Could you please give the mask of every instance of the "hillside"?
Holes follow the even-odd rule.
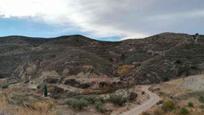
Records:
[[[204,93],[204,89],[203,85],[204,75],[202,74],[198,75],[194,75],[183,78],[172,80],[167,82],[159,83],[161,84],[156,84],[151,87],[151,90],[162,98],[163,103],[161,102],[152,108],[148,111],[145,113],[149,113],[151,115],[155,115],[155,113],[165,115],[179,115],[184,113],[191,115],[203,115],[204,112],[203,109],[204,100],[203,102],[204,96],[203,98]],[[168,103],[167,101],[171,102],[175,107],[170,109],[169,111],[165,111],[164,103]],[[183,110],[184,109],[188,112],[183,112]]]
[[[129,107],[138,106],[150,97],[144,91],[139,85],[159,83],[169,81],[173,79],[186,77],[192,75],[196,75],[202,73],[204,69],[204,36],[200,35],[198,41],[192,40],[193,36],[188,34],[164,33],[142,39],[134,39],[117,42],[107,42],[94,40],[81,35],[65,36],[54,38],[35,38],[19,36],[9,36],[0,38],[0,96],[0,100],[6,103],[0,103],[0,108],[19,107],[25,111],[47,112],[52,112],[63,111],[62,115],[67,115],[67,111],[69,112],[81,114],[80,112],[88,112],[87,115],[95,113],[99,114],[100,113],[110,114],[119,108],[117,112],[124,111],[125,106],[127,111]],[[48,97],[44,97],[45,89],[45,85],[46,87]],[[77,111],[83,109],[84,107],[86,111]],[[99,112],[94,112],[91,110],[96,110]],[[129,103],[122,107],[125,103]]]
[[[81,35],[69,36],[63,36],[51,39],[33,38],[18,36],[9,36],[0,38],[0,78],[11,78],[20,80],[28,78],[32,80],[41,76],[43,72],[50,71],[55,71],[58,76],[63,77],[67,77],[72,75],[76,75],[82,72],[87,73],[96,74],[97,76],[120,77],[129,77],[134,78],[136,83],[140,84],[145,83],[154,83],[178,77],[184,74],[195,74],[199,71],[203,71],[200,67],[204,61],[203,56],[204,46],[203,48],[204,41],[201,36],[198,44],[192,44],[190,41],[192,36],[186,34],[164,33],[143,39],[127,40],[119,42],[102,42],[90,39]]]

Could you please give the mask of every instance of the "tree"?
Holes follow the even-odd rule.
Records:
[[[43,89],[44,95],[44,97],[47,97],[48,96],[48,92],[47,85],[45,84]]]
[[[194,35],[193,36],[194,43],[197,43],[199,38],[199,34],[197,33]]]

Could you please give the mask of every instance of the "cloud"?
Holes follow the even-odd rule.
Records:
[[[146,1],[142,0],[0,0],[0,16],[4,18],[9,18],[13,17],[18,18],[27,18],[31,19],[35,21],[41,21],[58,26],[66,27],[66,25],[72,26],[78,28],[82,31],[87,32],[94,35],[103,37],[108,36],[121,36],[125,38],[129,37],[140,38],[149,35],[161,32],[169,31],[178,32],[199,32],[203,33],[204,31],[200,29],[204,26],[204,0],[171,0],[167,1],[161,0],[150,0]]]

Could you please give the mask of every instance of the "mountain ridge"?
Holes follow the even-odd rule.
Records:
[[[179,59],[170,58],[170,54],[179,51],[180,53],[187,52],[191,52],[198,53],[197,50],[195,52],[186,47],[198,47],[199,51],[203,49],[202,44],[204,43],[202,34],[200,35],[199,44],[193,44],[192,39],[192,35],[185,34],[171,33],[162,33],[155,35],[142,39],[135,39],[125,40],[117,42],[107,42],[95,40],[81,35],[67,36],[62,36],[54,38],[37,38],[18,36],[9,36],[0,38],[0,47],[1,51],[0,58],[0,72],[1,78],[16,78],[22,80],[27,81],[40,78],[44,72],[54,71],[60,76],[64,78],[81,73],[91,73],[90,76],[96,75],[100,77],[101,76],[118,77],[122,79],[126,77],[129,79],[134,79],[136,84],[151,83],[155,83],[182,76],[184,74],[177,75],[176,71],[180,71],[173,63]],[[170,73],[166,75],[163,69],[164,67]],[[181,60],[183,59],[186,61],[193,59],[187,59],[184,55]],[[181,62],[185,64],[183,65],[179,65],[181,69],[188,62]],[[181,46],[185,51],[181,51],[179,49]],[[149,68],[152,67],[157,68],[157,70]],[[154,66],[160,64],[160,66],[156,67]],[[191,58],[193,56],[186,55]],[[172,66],[170,68],[165,66]],[[169,63],[165,65],[164,63]],[[199,60],[202,62],[202,59]],[[159,61],[163,61],[162,63]],[[174,68],[174,70],[170,69]],[[163,77],[165,76],[169,78]]]

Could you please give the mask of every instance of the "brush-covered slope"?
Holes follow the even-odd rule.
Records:
[[[74,76],[79,75],[83,77],[96,76],[100,77],[107,76],[109,77],[134,78],[135,82],[140,84],[145,83],[156,83],[189,74],[196,74],[203,70],[202,65],[204,62],[204,39],[202,35],[197,44],[193,43],[191,35],[170,33],[164,33],[143,39],[127,40],[119,42],[103,42],[94,40],[80,35],[68,36],[63,36],[51,39],[33,38],[18,36],[9,36],[0,38],[0,78],[9,78],[10,80],[31,81],[34,79],[43,79],[51,77],[58,77],[62,80],[70,76]]]

